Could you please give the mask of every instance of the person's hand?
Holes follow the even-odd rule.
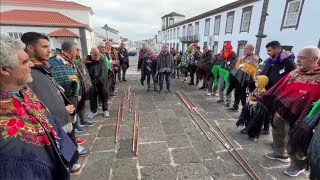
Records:
[[[72,114],[75,110],[74,106],[72,105],[69,105],[65,106],[66,109],[69,114]]]
[[[81,102],[81,96],[78,96],[77,98],[79,103],[80,100]]]

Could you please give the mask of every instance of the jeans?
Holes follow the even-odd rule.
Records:
[[[170,77],[171,73],[169,72],[161,72],[163,73],[159,73],[159,79],[160,91],[164,90],[163,89],[163,81],[165,77],[166,82],[167,90],[170,91]]]

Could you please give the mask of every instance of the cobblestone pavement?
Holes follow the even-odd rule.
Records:
[[[78,134],[88,140],[83,146],[91,150],[91,154],[87,157],[79,159],[83,166],[80,172],[72,175],[72,180],[132,180],[136,179],[149,180],[174,180],[179,179],[201,180],[222,179],[249,180],[250,178],[236,161],[199,118],[197,118],[212,141],[208,141],[202,132],[192,119],[188,110],[175,94],[164,92],[160,94],[153,91],[147,92],[147,87],[140,85],[138,73],[128,75],[128,82],[119,84],[118,96],[111,100],[110,118],[103,118],[101,113],[94,117],[95,126],[87,128],[85,133]],[[188,86],[182,79],[172,79],[172,91],[183,90],[211,125],[217,124],[250,164],[262,180],[279,180],[290,179],[282,172],[289,165],[265,159],[264,153],[271,150],[272,139],[270,135],[264,135],[256,142],[250,141],[247,136],[240,133],[241,128],[236,128],[235,123],[239,113],[228,113],[223,106],[216,103],[217,98],[212,96],[206,96],[206,92],[200,90],[195,86]],[[141,139],[139,145],[140,149],[138,159],[132,152],[132,137],[133,115],[128,112],[127,104],[125,114],[120,130],[120,141],[115,144],[115,126],[118,108],[121,102],[121,96],[127,89],[129,85],[138,99],[138,107],[141,114]],[[289,178],[295,180],[308,179],[306,173],[297,178]],[[130,71],[134,72],[136,66],[132,66]]]

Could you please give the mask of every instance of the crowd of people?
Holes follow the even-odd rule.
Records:
[[[115,85],[120,82],[126,82],[126,71],[129,66],[128,54],[124,44],[119,47],[112,47],[107,43],[100,43],[98,47],[92,48],[89,55],[85,57],[81,56],[79,47],[74,42],[66,41],[61,44],[61,48],[57,48],[54,52],[51,52],[49,39],[46,35],[35,32],[27,32],[22,35],[21,41],[1,34],[0,71],[0,110],[0,179],[70,179],[70,173],[74,173],[80,170],[81,166],[78,162],[79,158],[89,155],[89,150],[80,145],[87,141],[83,138],[77,138],[78,134],[84,132],[86,127],[96,125],[89,120],[96,116],[99,105],[102,106],[103,117],[107,118],[111,115],[108,110],[108,103],[110,96],[114,96],[116,92]],[[90,100],[90,112],[86,112],[86,100]]]
[[[102,117],[106,118],[110,116],[108,105],[111,96],[115,96],[117,83],[126,82],[126,71],[129,66],[128,54],[124,44],[119,47],[113,47],[108,43],[101,42],[97,47],[91,49],[90,54],[82,57],[80,48],[73,42],[65,41],[55,52],[51,52],[49,39],[46,35],[35,32],[27,32],[18,40],[1,34],[0,69],[0,133],[0,179],[70,179],[70,174],[80,170],[79,157],[87,156],[91,152],[82,146],[86,139],[82,138],[77,138],[78,134],[84,132],[86,127],[96,125],[90,119],[97,115],[100,105],[103,113]],[[215,96],[219,98],[216,104],[224,104],[228,111],[236,112],[241,111],[237,126],[245,126],[240,132],[248,135],[251,140],[256,141],[261,134],[272,134],[273,142],[273,152],[264,154],[267,158],[291,164],[284,172],[289,176],[298,176],[310,165],[310,179],[317,180],[320,176],[320,128],[319,124],[320,116],[320,51],[318,47],[309,46],[300,50],[296,56],[291,52],[282,50],[280,42],[272,41],[266,45],[266,51],[270,57],[262,63],[260,57],[254,54],[254,45],[247,43],[244,49],[244,57],[238,57],[234,51],[231,42],[225,42],[223,48],[219,54],[215,54],[205,45],[202,53],[199,46],[191,44],[184,53],[178,51],[173,47],[170,51],[167,44],[163,44],[162,51],[158,54],[146,45],[140,50],[138,60],[138,69],[141,73],[140,81],[143,86],[147,80],[147,90],[151,91],[151,78],[154,92],[162,93],[165,79],[167,92],[171,93],[171,79],[180,78],[180,74],[184,75],[183,81],[191,86],[198,85],[202,81],[200,89],[207,91],[207,96]],[[86,112],[86,100],[90,100],[90,111]],[[231,105],[232,91],[234,94],[234,101]],[[272,128],[270,132],[270,123]]]
[[[147,75],[148,91],[150,90],[150,76],[153,80],[154,90],[157,91],[157,83],[160,87],[159,94],[163,89],[163,82],[165,77],[168,92],[171,92],[170,79],[180,78],[180,73],[184,75],[184,82],[191,86],[196,85],[202,80],[201,90],[206,90],[209,97],[213,95],[219,97],[218,104],[224,104],[228,111],[241,112],[236,126],[245,126],[240,132],[249,136],[252,141],[258,140],[259,136],[271,134],[270,123],[272,126],[273,152],[264,154],[268,158],[286,163],[291,162],[289,167],[283,172],[287,175],[295,177],[304,172],[308,165],[311,166],[310,179],[320,179],[320,161],[319,157],[320,151],[319,117],[320,111],[320,51],[318,47],[309,46],[300,50],[297,56],[293,53],[282,49],[281,44],[277,41],[271,41],[266,46],[266,52],[270,57],[264,61],[254,54],[254,45],[249,43],[244,46],[244,57],[238,57],[234,51],[231,42],[225,42],[223,48],[219,54],[214,54],[205,44],[202,53],[200,47],[194,44],[189,45],[184,53],[178,53],[174,47],[169,52],[167,43],[163,45],[161,53],[157,56],[152,50],[145,45],[140,51],[138,70],[141,70],[141,84],[144,85],[144,80]],[[234,92],[234,101],[231,107],[232,92]],[[242,109],[238,108],[241,101]]]

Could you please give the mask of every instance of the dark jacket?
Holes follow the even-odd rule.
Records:
[[[81,86],[81,92],[82,96],[87,96],[89,93],[92,87],[92,82],[89,74],[85,64],[81,61],[79,61],[76,63],[76,67],[78,74],[78,76],[80,80]]]
[[[166,72],[170,73],[172,72],[173,64],[174,60],[173,62],[173,57],[171,53],[169,53],[169,52],[165,54],[166,53],[161,52],[158,57],[157,60],[157,69],[158,73],[161,73]]]
[[[142,70],[144,75],[145,73],[145,75],[149,73],[151,73],[152,68],[152,64],[154,60],[155,61],[154,57],[153,59],[152,56],[146,53],[143,58],[142,63],[141,72]],[[148,59],[149,60],[153,61],[151,63],[147,63]]]
[[[276,59],[272,59],[271,57],[266,60],[266,63],[261,73],[261,75],[265,75],[269,78],[269,82],[266,88],[268,90],[273,86],[283,77],[293,70],[296,69],[296,65],[294,61],[295,57],[294,54],[287,52],[280,52]]]
[[[142,62],[144,55],[147,51],[148,50],[143,48],[139,51],[138,62],[138,68],[137,66],[138,71],[140,68],[141,70]]]
[[[237,61],[236,56],[238,55],[234,54],[233,56],[227,59],[224,59],[221,55],[220,57],[217,61],[215,65],[221,65],[222,68],[228,70],[230,73],[231,71],[235,66]]]
[[[86,65],[89,74],[93,85],[96,88],[103,88],[106,94],[108,91],[108,80],[107,71],[105,63],[106,63],[104,58],[101,57],[99,61],[92,59],[91,55],[88,55],[86,59],[89,61],[91,61],[91,63],[87,64]]]
[[[127,49],[124,48],[119,50],[119,55],[120,65],[125,65],[128,69],[129,65],[129,59]]]
[[[46,68],[45,65],[35,65],[31,70],[31,74],[33,78],[33,82],[29,83],[28,85],[37,96],[44,105],[48,108],[52,115],[58,118],[62,126],[66,125],[71,122],[70,114],[66,111],[65,106],[65,102],[63,94],[57,83],[52,76],[51,73],[50,69]]]

